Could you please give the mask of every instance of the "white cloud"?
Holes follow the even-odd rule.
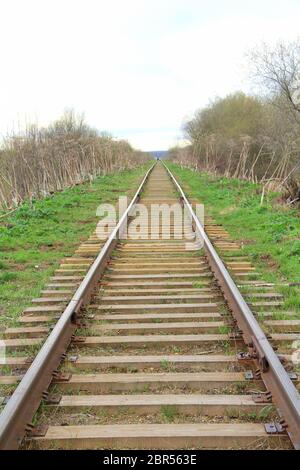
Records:
[[[128,139],[136,146],[146,149],[166,148],[180,138],[180,128],[184,117],[216,95],[222,95],[240,88],[247,89],[249,85],[245,80],[244,52],[262,39],[273,41],[277,38],[293,39],[297,36],[300,5],[292,0],[284,2],[251,2],[184,0],[84,0],[26,0],[2,0],[0,7],[0,132],[5,133],[23,123],[25,118],[45,124],[59,116],[65,107],[73,107],[79,112],[84,111],[88,122],[99,129],[106,129]]]

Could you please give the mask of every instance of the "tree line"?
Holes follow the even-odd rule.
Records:
[[[259,85],[260,92],[258,96],[251,96],[239,91],[222,98],[216,98],[207,106],[197,111],[191,120],[184,124],[185,135],[191,144],[183,148],[170,149],[169,155],[173,159],[196,170],[206,171],[230,177],[248,179],[254,182],[261,182],[267,187],[284,191],[290,203],[300,202],[300,41],[289,43],[280,42],[273,48],[265,44],[248,54],[252,79]]]

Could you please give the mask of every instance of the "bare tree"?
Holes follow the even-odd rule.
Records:
[[[284,107],[293,112],[296,118],[300,120],[300,37],[297,41],[287,43],[282,41],[277,43],[273,48],[263,42],[260,48],[255,49],[248,54],[250,61],[252,70],[252,74],[256,82],[264,88],[274,104],[281,108]]]

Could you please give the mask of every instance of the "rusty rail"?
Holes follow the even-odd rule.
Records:
[[[67,349],[75,332],[77,316],[81,308],[88,303],[104,269],[107,261],[120,238],[132,210],[140,198],[141,193],[150,174],[155,165],[155,162],[147,172],[131,202],[106,242],[77,290],[51,332],[0,415],[0,449],[5,450],[18,448],[27,431],[30,431],[33,417],[38,408]]]
[[[268,391],[270,391],[274,402],[282,419],[282,428],[286,430],[295,449],[300,450],[300,396],[297,390],[253,314],[209,239],[201,223],[195,214],[191,205],[185,195],[169,168],[163,163],[180,196],[182,202],[186,207],[196,229],[204,243],[204,249],[211,268],[221,288],[225,298],[237,322],[238,327],[241,331],[245,343],[248,347],[248,357],[255,360],[262,379]]]

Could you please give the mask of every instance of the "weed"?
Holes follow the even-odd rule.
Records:
[[[173,422],[177,415],[178,415],[178,411],[175,405],[166,405],[161,407],[161,413],[164,419],[168,422]]]
[[[163,369],[168,370],[170,366],[170,364],[168,360],[164,359],[160,361],[160,367]]]
[[[193,288],[203,288],[204,286],[204,284],[202,282],[198,281],[193,283]]]
[[[235,408],[231,407],[230,407],[226,410],[226,414],[229,418],[234,419],[239,418],[240,414],[239,410]]]
[[[228,231],[232,239],[242,242],[251,240],[251,243],[244,243],[241,251],[231,252],[230,256],[240,255],[247,256],[251,259],[257,271],[262,273],[262,277],[265,281],[281,285],[286,282],[300,282],[300,266],[299,262],[300,246],[299,234],[300,230],[300,218],[297,209],[283,207],[277,204],[277,193],[270,193],[266,196],[264,207],[260,204],[261,194],[259,185],[235,179],[217,178],[207,174],[198,173],[173,163],[167,163],[170,168],[178,178],[181,183],[186,185],[188,196],[200,200],[205,206],[205,211],[209,214]],[[293,310],[300,313],[300,290],[288,286],[285,290],[285,308]],[[252,281],[256,276],[251,276]]]
[[[219,334],[228,334],[230,331],[230,327],[226,325],[223,325],[218,327]]]

